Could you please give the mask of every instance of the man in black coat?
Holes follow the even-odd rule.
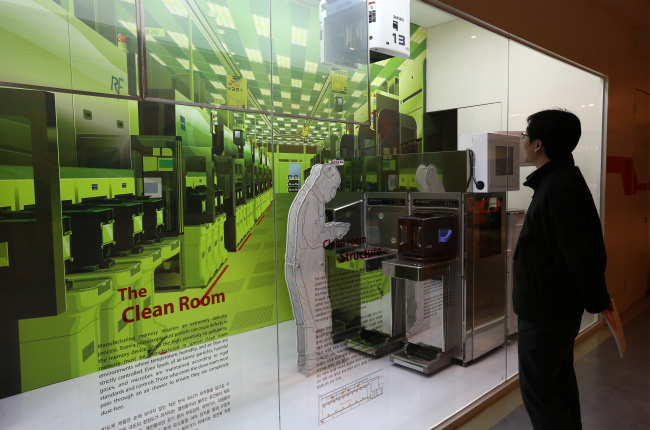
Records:
[[[518,348],[520,385],[523,401],[535,430],[567,430],[582,429],[578,388],[573,365],[574,340],[578,333],[583,312],[597,313],[606,309],[610,302],[605,280],[606,255],[600,220],[589,189],[571,154],[581,137],[580,120],[572,113],[559,109],[538,112],[528,117],[528,126],[522,136],[521,148],[527,161],[535,165],[537,170],[527,177],[524,185],[531,187],[534,192],[516,248],[513,263],[513,306],[518,318]]]

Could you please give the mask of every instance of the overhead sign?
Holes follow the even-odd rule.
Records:
[[[331,82],[331,88],[332,92],[337,93],[346,93],[348,86],[348,75],[346,70],[330,70]]]
[[[165,29],[163,28],[145,28],[145,32],[146,36],[157,37],[165,37]]]
[[[243,108],[247,108],[247,81],[244,77],[227,74],[227,106],[232,107]]]

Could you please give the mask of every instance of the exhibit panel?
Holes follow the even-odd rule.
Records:
[[[275,261],[272,204],[271,143],[262,130],[258,135],[251,127],[264,121],[258,114],[234,114],[180,105],[168,105],[74,95],[74,100],[66,95],[18,89],[2,89],[2,135],[11,137],[12,146],[3,145],[2,188],[2,284],[13,286],[2,307],[3,365],[7,370],[2,384],[3,416],[10,426],[42,428],[47,417],[31,411],[49,411],[34,404],[45,391],[68,402],[61,428],[100,428],[121,425],[137,428],[219,420],[230,427],[259,426],[277,413],[277,366]],[[118,135],[112,127],[123,117],[125,131]],[[94,117],[79,121],[81,113],[94,111]],[[57,128],[73,130],[62,138]],[[39,243],[36,252],[27,243]],[[243,139],[247,127],[253,132]],[[28,269],[36,262],[38,271]]]
[[[26,3],[0,2],[26,25],[21,28],[2,23],[22,37],[40,24],[39,14],[54,14],[87,30],[75,32],[60,69],[65,79],[37,84],[19,76],[46,77],[43,68],[20,62],[7,70],[15,83],[59,88],[65,92],[0,87],[0,283],[10,287],[0,306],[4,372],[0,384],[0,427],[11,429],[115,429],[238,428],[300,429],[353,426],[392,429],[431,429],[501,384],[516,373],[516,337],[508,290],[511,257],[530,196],[522,184],[532,168],[521,165],[520,141],[526,115],[547,106],[584,100],[583,138],[575,156],[596,198],[600,199],[603,79],[559,62],[418,1],[310,0],[139,0],[99,1],[34,0]],[[126,58],[120,92],[83,87],[99,68],[112,72],[96,55],[113,58],[107,40],[116,32],[115,46]],[[138,34],[144,34],[146,88],[139,88],[138,63]],[[526,74],[530,63],[539,65],[540,74]],[[50,54],[22,49],[37,59]]]

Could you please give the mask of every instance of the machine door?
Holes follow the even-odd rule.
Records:
[[[366,212],[366,234],[367,246],[388,249],[393,249],[397,250],[399,245],[399,217],[404,216],[408,214],[408,201],[406,193],[368,193],[366,196],[367,207]]]
[[[465,297],[466,332],[464,361],[469,362],[504,344],[505,340],[506,268],[506,246],[505,242],[506,230],[505,193],[492,193],[482,194],[474,193],[465,195],[466,256],[465,267],[466,272]]]

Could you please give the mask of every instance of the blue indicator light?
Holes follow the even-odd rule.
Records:
[[[452,235],[452,230],[450,229],[439,229],[439,243],[444,243],[448,242]]]

